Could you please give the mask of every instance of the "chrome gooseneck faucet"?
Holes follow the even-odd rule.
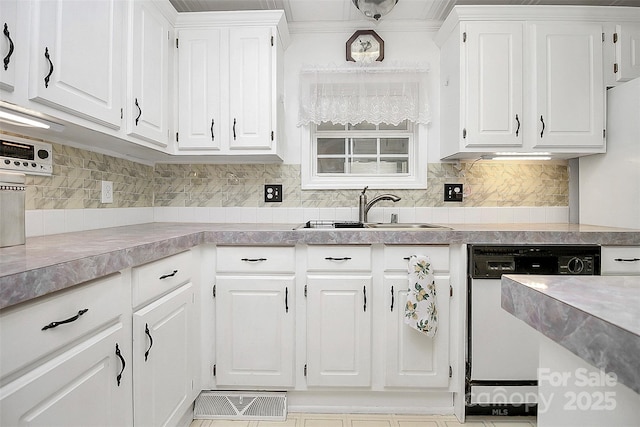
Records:
[[[366,193],[368,186],[361,191],[359,198],[359,221],[363,223],[367,223],[367,216],[369,211],[373,205],[381,201],[386,200],[397,202],[401,200],[401,198],[397,196],[390,194],[384,194],[374,197],[369,203]]]

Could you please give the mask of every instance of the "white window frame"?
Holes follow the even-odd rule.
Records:
[[[427,171],[427,129],[425,125],[419,124],[409,124],[413,131],[409,149],[409,174],[384,174],[358,175],[342,174],[320,175],[316,174],[317,153],[314,141],[314,124],[300,127],[300,138],[302,143],[301,152],[301,186],[302,190],[349,189],[362,189],[365,185],[372,189],[427,189],[426,179]],[[388,136],[389,131],[366,131],[366,136],[381,138]],[[363,133],[357,136],[362,137]]]

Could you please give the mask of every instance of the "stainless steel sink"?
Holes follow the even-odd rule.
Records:
[[[448,227],[435,224],[423,223],[364,223],[365,228],[384,229],[434,229],[432,230],[441,229],[452,229]]]

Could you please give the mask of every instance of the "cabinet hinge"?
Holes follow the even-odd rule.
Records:
[[[617,43],[618,39],[618,35],[617,33],[613,33],[613,43]]]
[[[614,63],[614,68],[613,66],[614,72],[614,74],[617,74],[618,72],[618,64],[616,63]]]
[[[449,378],[452,378],[452,372],[453,374],[452,370],[452,366],[449,366]]]
[[[123,108],[120,109],[121,115],[121,119],[123,119]]]
[[[605,34],[603,31],[602,36],[602,41],[604,44],[605,40]]]
[[[307,295],[307,289],[308,285],[305,285],[304,290],[304,296],[306,299]]]
[[[606,138],[606,129],[603,129],[603,139]]]
[[[307,364],[305,364],[304,367],[304,375],[306,378],[307,374]]]
[[[271,45],[272,46],[274,46],[274,38],[272,35],[270,39]]]
[[[274,139],[274,133],[275,132],[271,131],[271,141],[275,140]]]
[[[463,32],[462,39],[464,44],[466,41],[467,37],[467,33],[465,32]]]
[[[176,142],[179,142],[179,134],[180,133],[176,132],[175,137]]]
[[[216,366],[214,363],[213,368],[213,375],[215,378],[216,374]]]
[[[450,287],[450,297],[453,297],[453,288],[451,284]]]
[[[213,298],[216,298],[216,286],[215,284],[213,285],[212,294]]]
[[[464,129],[463,127],[462,135],[464,140],[465,139],[466,139],[467,132],[465,127]]]
[[[177,37],[175,40],[175,46],[177,50],[179,47],[179,40]]]

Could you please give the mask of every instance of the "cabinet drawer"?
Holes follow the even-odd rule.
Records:
[[[289,247],[228,246],[226,247],[217,247],[217,272],[265,273],[288,273],[295,272],[295,247]]]
[[[407,263],[409,257],[413,255],[425,255],[430,257],[433,272],[447,272],[450,270],[449,263],[449,246],[403,246],[389,245],[384,247],[384,271],[394,271],[394,270],[406,272],[408,264]]]
[[[25,367],[47,355],[60,349],[119,317],[124,305],[128,306],[129,294],[120,273],[81,284],[72,288],[24,303],[3,311],[0,315],[0,378]],[[59,322],[57,326],[51,322]]]
[[[192,276],[193,264],[192,255],[191,251],[186,251],[132,269],[133,303],[134,307],[148,301],[169,291],[190,280]]]
[[[372,267],[371,254],[371,250],[370,246],[340,245],[323,245],[321,246],[309,246],[307,250],[307,262],[309,271],[370,271]]]
[[[640,275],[640,246],[621,246],[619,247],[602,247],[601,256],[601,275]]]

